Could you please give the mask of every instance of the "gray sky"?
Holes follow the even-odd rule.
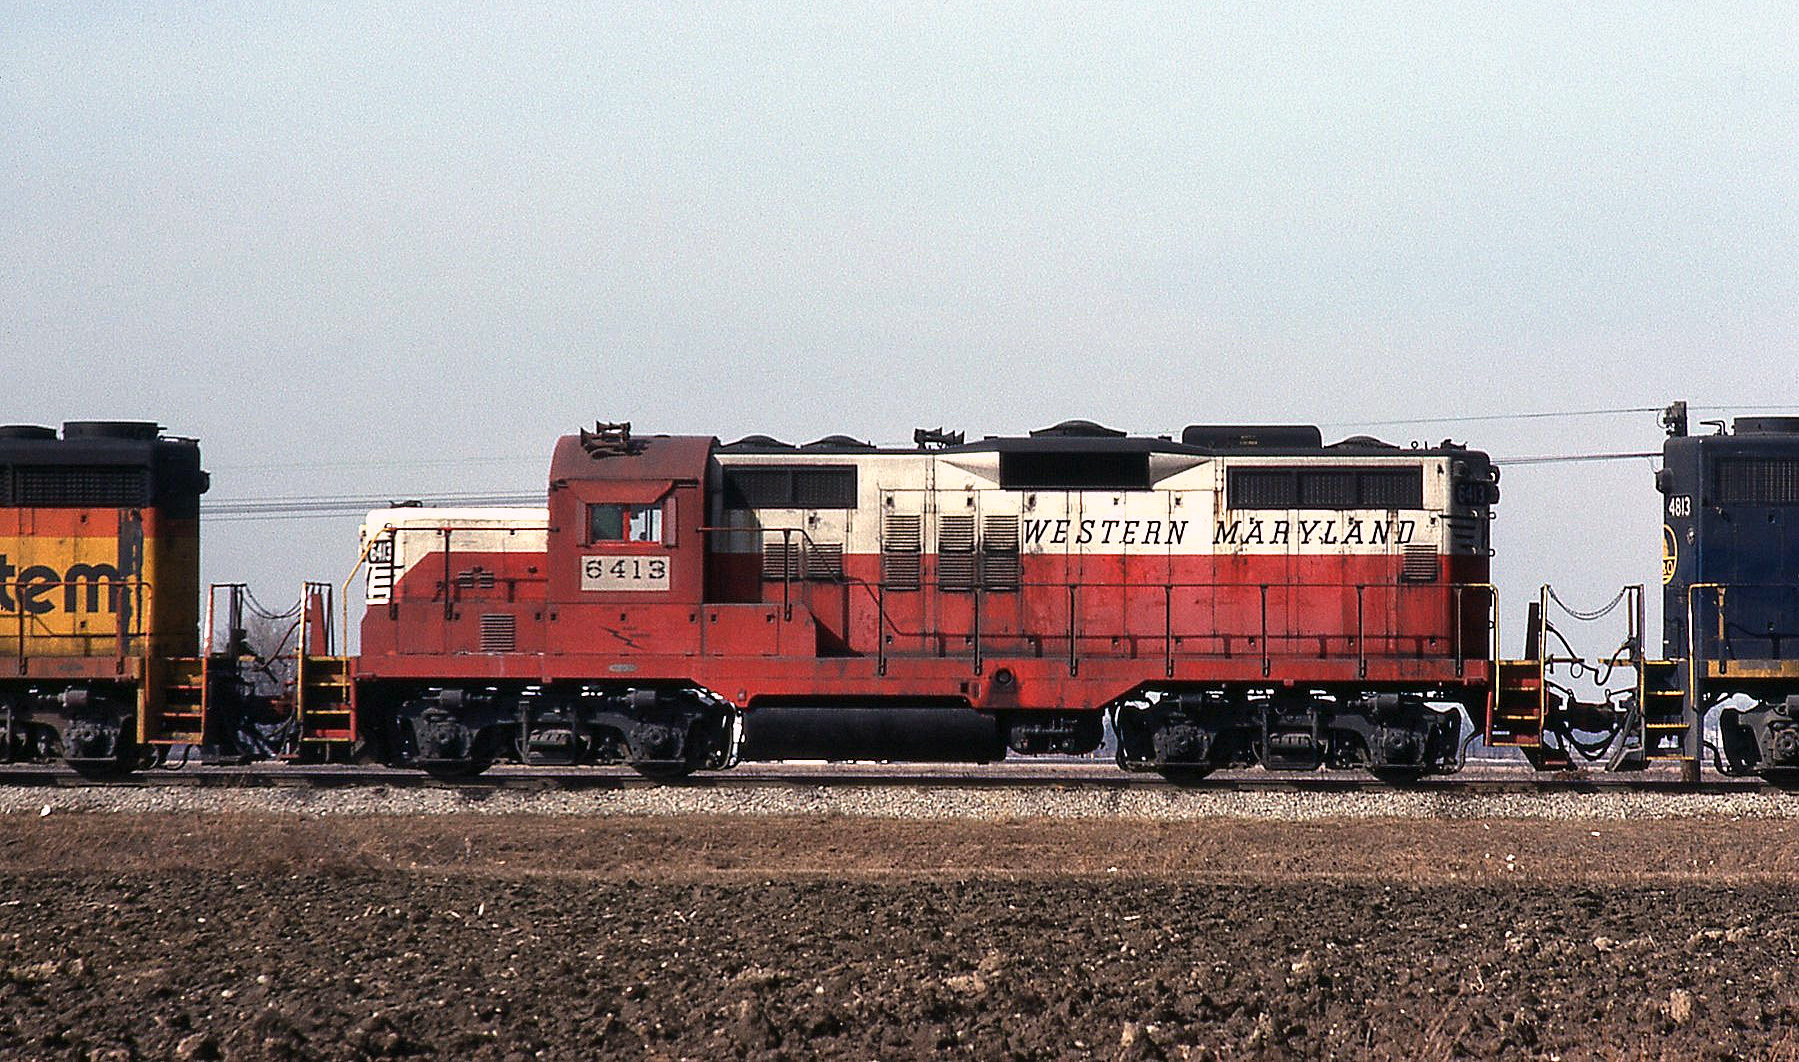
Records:
[[[497,6],[0,4],[0,423],[132,416],[202,439],[215,497],[541,489],[553,438],[593,419],[630,419],[642,430],[906,441],[917,425],[1012,433],[1076,414],[1142,432],[1207,421],[1356,420],[1691,402],[1725,406],[1799,403],[1799,14],[1783,4],[1204,5],[764,4]],[[1648,464],[1515,468],[1500,509],[1498,573],[1513,604],[1550,578],[1587,603],[1620,583],[1655,580],[1660,527]],[[223,521],[211,527],[204,577],[250,579],[265,600],[287,596],[303,575],[342,580],[355,556],[355,520]],[[1453,435],[1501,456],[1659,447],[1653,416],[1380,428],[1397,441]]]

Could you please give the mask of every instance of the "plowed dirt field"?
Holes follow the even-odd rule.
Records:
[[[841,819],[590,820],[460,817],[323,820],[264,816],[62,815],[0,817],[0,1057],[81,1059],[624,1058],[1115,1058],[1798,1057],[1799,826],[1764,821],[1514,822],[906,822]]]

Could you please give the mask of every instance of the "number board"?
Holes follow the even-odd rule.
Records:
[[[670,559],[660,556],[611,556],[583,556],[581,587],[582,591],[667,591],[670,587]]]

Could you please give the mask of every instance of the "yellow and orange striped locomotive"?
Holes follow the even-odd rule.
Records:
[[[116,765],[138,745],[140,719],[165,696],[170,662],[198,655],[199,501],[208,484],[195,440],[164,436],[156,423],[83,420],[64,424],[61,432],[38,426],[0,426],[0,742],[5,757],[60,757],[78,765]]]

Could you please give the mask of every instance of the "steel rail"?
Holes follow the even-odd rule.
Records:
[[[468,778],[442,778],[411,770],[332,767],[214,767],[146,771],[118,777],[92,777],[62,767],[15,766],[0,767],[0,785],[17,787],[133,789],[182,788],[272,788],[327,789],[381,788],[460,791],[475,795],[506,791],[567,791],[671,788],[709,790],[903,788],[939,790],[1062,790],[1342,794],[1359,793],[1400,793],[1454,796],[1628,792],[1669,795],[1742,793],[1780,790],[1761,779],[1719,779],[1691,785],[1674,776],[1596,775],[1573,772],[1543,775],[1510,769],[1477,777],[1443,776],[1396,784],[1343,772],[1300,774],[1227,774],[1175,785],[1154,774],[1037,768],[1029,773],[973,767],[959,770],[851,769],[770,767],[699,774],[673,781],[648,779],[623,768],[533,768],[496,772]]]

